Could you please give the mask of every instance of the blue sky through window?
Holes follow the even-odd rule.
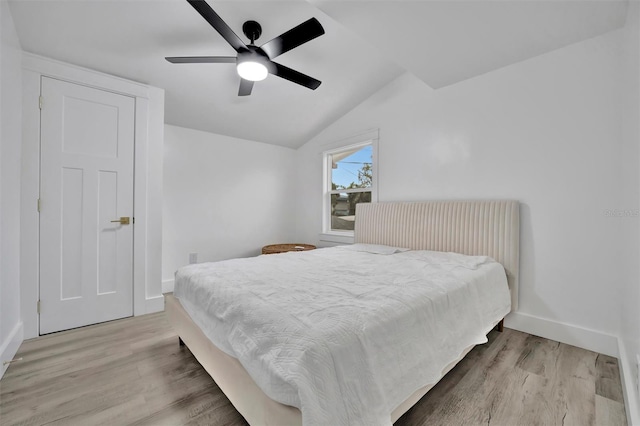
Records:
[[[348,187],[353,182],[358,183],[358,170],[360,170],[365,163],[372,164],[372,146],[368,145],[337,162],[338,167],[332,170],[332,182],[343,187]]]

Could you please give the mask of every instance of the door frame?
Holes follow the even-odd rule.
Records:
[[[21,224],[20,270],[21,274],[21,305],[25,339],[36,337],[40,334],[38,309],[39,291],[39,226],[38,199],[40,195],[40,106],[41,80],[43,76],[129,96],[135,98],[134,168],[134,215],[135,219],[133,257],[133,312],[135,316],[164,310],[161,279],[162,235],[162,180],[164,113],[164,90],[84,68],[24,52],[22,59],[22,86],[23,91],[22,116]],[[42,106],[46,109],[46,98]],[[43,201],[42,209],[47,208]]]

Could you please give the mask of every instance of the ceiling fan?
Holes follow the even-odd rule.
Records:
[[[191,5],[237,52],[237,57],[210,56],[182,57],[165,57],[167,61],[177,64],[192,63],[236,63],[237,71],[241,78],[238,96],[245,96],[250,95],[255,81],[260,81],[265,79],[269,73],[313,90],[320,86],[321,81],[277,63],[272,60],[282,54],[324,34],[324,30],[317,18],[312,18],[258,47],[253,44],[261,35],[262,29],[259,23],[255,21],[246,21],[242,28],[243,32],[250,40],[250,44],[246,45],[204,0],[187,0]]]

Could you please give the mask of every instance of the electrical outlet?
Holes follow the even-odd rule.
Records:
[[[189,253],[189,264],[193,264],[198,263],[198,253]]]

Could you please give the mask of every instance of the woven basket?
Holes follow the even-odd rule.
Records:
[[[267,245],[262,248],[262,254],[274,254],[292,251],[305,251],[312,250],[316,248],[316,246],[308,244],[274,244],[272,245]]]

